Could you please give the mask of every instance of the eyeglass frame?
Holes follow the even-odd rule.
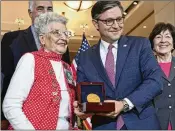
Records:
[[[48,32],[44,34],[50,34],[50,33],[54,35],[55,37],[59,38],[64,34],[68,40],[72,35],[72,32],[67,30],[66,31],[62,31],[58,29],[54,29],[56,30],[53,30],[49,32]],[[67,31],[68,34],[66,34]],[[55,34],[56,33],[58,34]]]
[[[96,21],[102,21],[102,23],[107,24],[105,25],[110,26],[114,25],[115,21],[117,22],[118,25],[120,25],[124,23],[124,18],[126,17],[122,16],[120,17],[117,17],[116,19],[108,19],[104,20],[100,19],[96,19]],[[113,20],[111,22],[113,23],[110,24],[108,23],[107,25],[108,20]],[[117,21],[118,19],[119,21],[119,18],[121,19],[121,22]]]

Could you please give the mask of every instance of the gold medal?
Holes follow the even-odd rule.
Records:
[[[97,95],[92,93],[87,96],[87,101],[90,102],[100,102],[100,97]]]

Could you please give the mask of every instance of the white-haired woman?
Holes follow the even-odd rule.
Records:
[[[18,64],[14,74],[12,78],[6,95],[3,104],[3,111],[6,117],[9,121],[11,125],[10,125],[9,129],[28,129],[45,130],[68,129],[72,129],[73,123],[73,110],[72,105],[75,97],[74,90],[74,83],[75,79],[73,74],[75,74],[72,70],[70,66],[61,60],[62,55],[66,52],[68,40],[70,36],[70,32],[66,28],[67,19],[64,17],[55,13],[49,12],[41,15],[35,19],[35,28],[40,40],[41,44],[43,48],[38,51],[30,53],[23,55]]]

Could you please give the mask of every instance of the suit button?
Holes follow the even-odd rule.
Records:
[[[171,107],[173,106],[169,106],[169,109],[173,108]]]
[[[171,86],[170,82],[169,84],[168,82],[168,86]]]
[[[171,95],[167,96],[170,98],[171,98]]]

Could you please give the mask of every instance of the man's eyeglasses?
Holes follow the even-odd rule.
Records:
[[[115,21],[120,25],[121,23],[122,25],[124,21],[124,17],[118,17],[115,19],[107,19],[105,20],[97,19],[97,21],[101,21],[108,26],[112,26],[115,22]]]
[[[48,32],[50,33],[54,35],[54,36],[58,38],[62,36],[63,35],[67,36],[66,37],[66,38],[70,38],[72,35],[72,33],[71,32],[66,30],[67,31],[55,30],[50,31],[52,32]]]

